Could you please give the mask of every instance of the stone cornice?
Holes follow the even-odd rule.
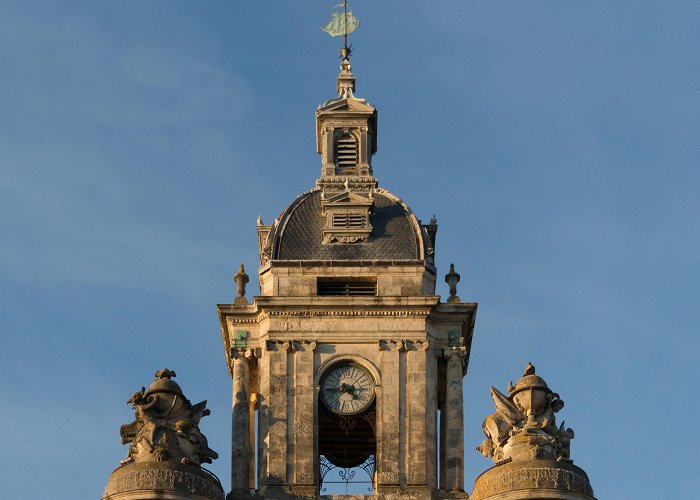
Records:
[[[291,260],[271,259],[265,266],[261,266],[259,270],[261,273],[271,268],[298,267],[302,267],[306,268],[313,267],[386,267],[397,266],[395,267],[406,266],[425,267],[434,272],[434,267],[423,260],[413,259],[373,260]]]

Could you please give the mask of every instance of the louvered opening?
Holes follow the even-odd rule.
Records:
[[[345,134],[337,138],[335,145],[335,161],[338,173],[342,173],[347,170],[356,168],[358,163],[358,151],[356,138],[350,134]]]
[[[346,213],[342,214],[334,214],[332,220],[332,226],[335,228],[361,228],[366,225],[365,221],[365,217],[363,214]]]
[[[331,278],[317,278],[317,291],[318,295],[327,296],[371,296],[376,295],[376,279],[369,278],[357,279]]]

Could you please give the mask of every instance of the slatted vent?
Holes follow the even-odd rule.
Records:
[[[356,279],[318,278],[317,283],[317,294],[323,296],[371,296],[376,295],[376,279]]]
[[[344,169],[349,169],[357,167],[358,161],[358,151],[356,138],[350,134],[344,134],[337,138],[335,145],[335,152],[336,166],[341,173]]]
[[[361,228],[365,226],[365,217],[363,214],[343,213],[338,214],[333,214],[332,227],[337,228]]]

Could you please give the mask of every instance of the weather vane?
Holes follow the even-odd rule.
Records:
[[[359,27],[360,23],[358,19],[352,15],[352,11],[349,11],[347,7],[347,0],[343,0],[343,3],[335,6],[338,7],[342,7],[342,12],[339,11],[333,12],[330,21],[324,26],[320,28],[332,37],[335,37],[343,35],[344,39],[344,45],[341,51],[342,58],[348,58],[351,52],[351,47],[348,47],[347,38],[348,33],[352,33]]]

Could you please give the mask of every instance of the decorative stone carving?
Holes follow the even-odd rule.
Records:
[[[397,340],[378,340],[378,347],[380,351],[407,351],[406,340],[399,339]]]
[[[565,500],[573,499],[580,500],[587,498],[593,499],[593,491],[587,475],[583,470],[571,463],[553,460],[530,460],[526,461],[510,462],[492,468],[477,478],[470,499],[475,500],[499,499],[507,498],[516,500],[525,499],[555,498]]]
[[[122,465],[133,462],[165,461],[198,466],[203,463],[210,463],[218,457],[218,453],[209,448],[206,437],[202,434],[198,426],[200,419],[210,414],[210,410],[206,409],[206,400],[193,406],[183,394],[180,386],[171,379],[176,376],[174,371],[163,369],[155,373],[157,378],[146,391],[143,387],[128,400],[135,410],[135,421],[121,427],[120,431],[122,444],[131,443],[127,458],[121,461]]]
[[[243,263],[241,263],[239,271],[234,277],[234,281],[237,286],[237,295],[234,300],[234,304],[241,305],[247,305],[247,300],[245,296],[246,290],[246,286],[249,281],[249,278],[245,271]]]
[[[482,426],[486,439],[477,448],[485,457],[491,457],[498,463],[511,460],[515,461],[541,459],[557,460],[570,462],[570,440],[575,437],[572,429],[564,427],[564,421],[558,428],[554,414],[564,408],[564,403],[557,394],[550,390],[544,380],[535,373],[535,367],[529,362],[523,377],[514,386],[509,382],[507,397],[492,386],[491,393],[497,411],[487,417]]]
[[[461,278],[459,274],[455,272],[454,264],[451,262],[449,273],[445,275],[445,281],[449,287],[449,297],[446,302],[455,302],[459,303],[460,299],[457,295],[457,284]]]
[[[425,351],[429,350],[430,346],[430,341],[428,340],[418,340],[413,342],[416,349]]]

